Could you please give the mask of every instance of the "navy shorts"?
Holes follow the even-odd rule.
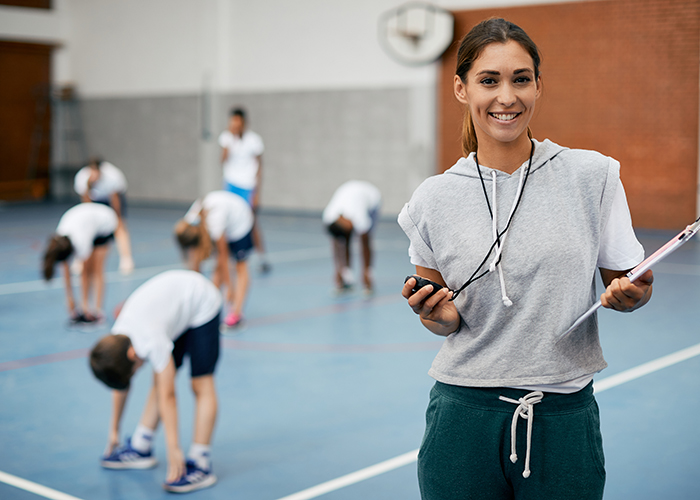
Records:
[[[189,355],[191,368],[191,377],[196,377],[213,374],[219,357],[220,345],[220,312],[213,319],[203,325],[193,328],[187,330],[175,340],[172,354],[176,369],[178,369],[182,366],[185,354]]]
[[[93,241],[93,247],[96,247],[106,245],[111,241],[114,239],[114,233],[110,233],[109,235],[103,236],[97,236]]]
[[[241,262],[246,260],[250,251],[253,249],[252,230],[242,238],[234,242],[228,242],[229,252],[234,258],[237,262]]]
[[[125,193],[117,193],[120,201],[121,217],[122,219],[126,218],[127,210],[126,198]],[[101,204],[111,207],[111,199],[96,199],[90,201]]]

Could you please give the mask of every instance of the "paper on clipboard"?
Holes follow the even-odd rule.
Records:
[[[688,226],[682,231],[633,269],[626,275],[631,281],[635,281],[641,275],[657,263],[662,260],[695,235],[700,229],[700,217],[694,223]],[[556,342],[560,341],[572,332],[601,306],[601,301],[599,300],[577,319],[571,327],[567,331],[560,335]]]

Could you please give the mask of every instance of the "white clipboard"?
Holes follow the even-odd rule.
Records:
[[[697,233],[700,229],[700,217],[695,222],[687,227],[637,266],[626,275],[632,282],[654,265],[662,260],[673,252]],[[559,336],[556,342],[558,342],[567,336],[573,331],[586,319],[596,311],[602,305],[599,299],[593,306],[580,316],[568,330]]]

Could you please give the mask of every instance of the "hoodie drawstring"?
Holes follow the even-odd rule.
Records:
[[[500,259],[508,232],[508,223],[505,230],[499,237],[498,229],[497,202],[497,175],[495,171],[491,171],[492,181],[492,198],[493,202],[492,217],[492,229],[496,253],[489,267],[489,273],[497,269],[499,274],[499,278],[503,302],[506,307],[512,306],[512,302],[507,295],[502,267]],[[509,222],[512,218],[518,203],[522,190],[524,182],[524,169],[520,169],[520,175],[519,182],[516,194],[508,219]]]
[[[510,459],[512,463],[516,463],[518,458],[516,451],[516,434],[518,417],[521,417],[527,421],[527,433],[526,454],[524,470],[522,476],[527,479],[531,474],[530,467],[532,428],[534,420],[534,405],[542,401],[543,397],[543,393],[539,391],[534,391],[521,398],[515,400],[501,395],[498,399],[518,405],[513,415],[511,426],[511,452]]]

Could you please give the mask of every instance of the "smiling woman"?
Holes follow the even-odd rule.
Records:
[[[634,233],[617,161],[593,151],[571,150],[548,141],[535,141],[529,127],[542,86],[538,47],[519,26],[496,17],[477,24],[460,43],[453,93],[464,107],[463,158],[443,174],[425,180],[399,214],[399,223],[410,239],[409,255],[418,275],[444,286],[435,292],[430,284],[414,292],[415,279],[408,279],[401,292],[426,329],[446,339],[429,372],[436,379],[426,417],[426,432],[417,462],[422,499],[456,500],[469,490],[471,499],[602,498],[605,474],[598,410],[592,387],[593,375],[606,367],[594,317],[578,327],[564,345],[555,340],[595,299],[595,273],[598,268],[607,288],[600,300],[605,307],[628,312],[644,305],[651,297],[651,271],[633,284],[623,275],[643,259],[643,250]],[[527,421],[526,428],[517,429],[520,417]]]

